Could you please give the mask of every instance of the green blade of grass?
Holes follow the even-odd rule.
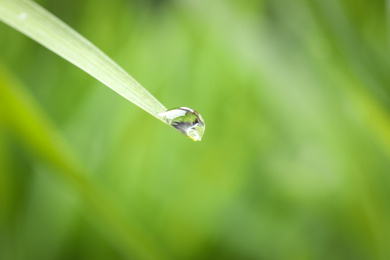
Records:
[[[133,78],[111,59],[95,46],[63,22],[43,8],[37,4],[29,0],[0,0],[0,20],[36,41],[60,56],[82,69],[133,103],[157,118],[164,122],[158,114],[166,111],[166,108],[152,95]]]

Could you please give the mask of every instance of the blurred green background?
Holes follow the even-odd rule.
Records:
[[[390,259],[390,73],[388,19],[385,1],[341,0],[264,0],[260,1],[220,0],[109,0],[39,0],[38,2],[94,43],[122,66],[167,107],[187,106],[200,111],[206,123],[206,132],[202,142],[196,143],[158,121],[82,71],[6,25],[0,23],[0,259],[194,259],[363,259]]]

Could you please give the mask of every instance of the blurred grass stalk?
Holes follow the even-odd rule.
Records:
[[[137,256],[143,259],[165,259],[162,252],[157,244],[148,237],[145,232],[141,231],[121,210],[93,181],[86,177],[86,172],[85,168],[79,161],[72,150],[67,144],[59,133],[52,125],[43,112],[33,100],[19,85],[10,75],[10,73],[0,66],[0,102],[2,106],[0,113],[0,125],[4,125],[6,129],[17,136],[33,151],[41,158],[48,163],[56,168],[61,177],[67,181],[73,189],[77,192],[87,208],[88,215],[98,220],[99,228],[108,234],[115,246],[119,248],[121,252],[130,257]]]
[[[32,1],[28,0],[0,0],[0,20],[29,37],[80,68],[88,73],[133,103],[165,123],[158,114],[166,111],[165,107],[152,95],[133,78],[111,59],[95,46],[63,22],[40,6]]]

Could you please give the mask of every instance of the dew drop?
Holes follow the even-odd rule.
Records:
[[[172,126],[190,138],[195,141],[199,141],[201,140],[205,130],[205,124],[203,119],[199,113],[192,109],[185,107],[180,107],[178,108],[174,108],[166,111],[158,115],[168,124]]]

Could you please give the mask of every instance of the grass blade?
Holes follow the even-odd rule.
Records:
[[[152,95],[133,78],[111,59],[95,46],[63,22],[43,8],[37,4],[29,0],[0,0],[0,20],[31,38],[88,73],[133,103],[157,118],[164,122],[158,114],[167,111],[165,107]]]

